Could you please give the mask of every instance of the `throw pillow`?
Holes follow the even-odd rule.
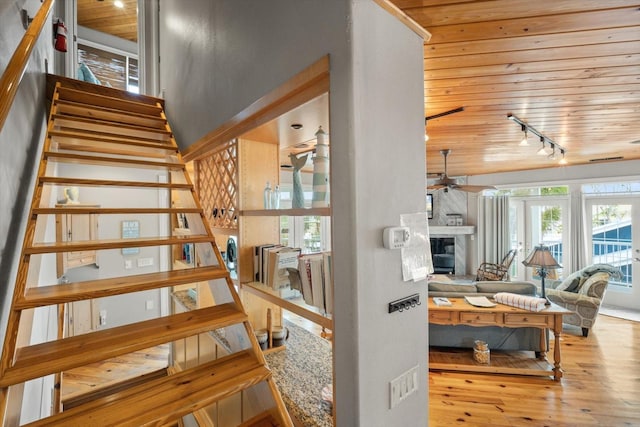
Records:
[[[597,272],[589,277],[581,286],[578,291],[580,293],[592,297],[598,298],[602,298],[607,284],[610,276],[609,273],[603,272]]]
[[[555,289],[558,291],[576,292],[577,290],[582,284],[589,276],[582,269],[571,274],[564,279]]]

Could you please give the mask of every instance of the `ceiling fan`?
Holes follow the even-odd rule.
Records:
[[[447,172],[447,157],[451,151],[450,149],[444,149],[440,151],[444,158],[444,173],[440,174],[440,178],[435,181],[432,185],[428,185],[427,189],[435,191],[442,190],[446,192],[450,190],[457,190],[476,193],[486,190],[491,189],[495,190],[496,188],[492,186],[472,185],[457,184],[457,180],[454,178],[449,178]]]

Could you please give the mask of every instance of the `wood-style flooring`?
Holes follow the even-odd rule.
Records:
[[[564,377],[559,383],[545,377],[533,377],[455,372],[429,372],[429,426],[549,426],[553,427],[574,426],[640,426],[640,323],[601,315],[588,338],[583,338],[579,329],[567,326],[561,339]],[[120,364],[122,369],[136,371],[144,360],[155,359],[147,351],[130,361],[125,356],[112,361],[109,365],[95,366],[95,370],[66,374],[63,383],[63,394],[66,398],[83,393],[79,389],[92,390],[106,383],[111,383],[123,373],[115,366]],[[287,319],[320,335],[320,328],[287,312]],[[157,353],[158,367],[166,353],[166,348]]]
[[[554,427],[573,426],[640,426],[640,323],[601,315],[587,339],[582,337],[578,328],[567,326],[561,340],[564,377],[559,383],[543,377],[532,377],[454,372],[429,372],[429,426],[550,426]]]

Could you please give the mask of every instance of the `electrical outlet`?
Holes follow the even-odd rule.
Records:
[[[140,267],[152,266],[153,264],[153,258],[139,258],[137,261],[137,266]]]
[[[407,397],[417,391],[419,386],[418,379],[418,373],[419,367],[417,364],[416,366],[407,371],[391,381],[390,384],[390,408],[394,408],[396,406]]]
[[[152,300],[147,300],[145,306],[147,311],[148,310],[152,310],[154,307],[154,301]]]
[[[131,269],[133,267],[132,262],[131,260],[125,260],[125,269]]]
[[[100,310],[99,315],[99,325],[102,326],[107,324],[107,311],[105,310]]]

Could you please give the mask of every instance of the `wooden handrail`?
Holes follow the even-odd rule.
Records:
[[[15,97],[19,85],[34,47],[47,20],[47,17],[53,8],[54,0],[44,0],[44,2],[26,31],[20,43],[14,52],[0,80],[0,132],[3,127]]]

